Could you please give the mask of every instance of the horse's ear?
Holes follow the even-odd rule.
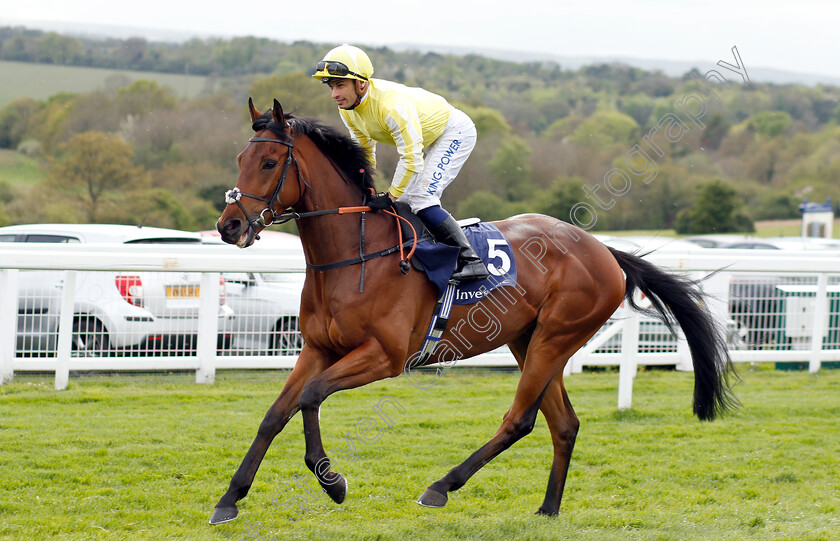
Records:
[[[257,118],[261,116],[261,113],[254,107],[253,102],[251,97],[250,96],[248,102],[249,110],[252,122],[254,122]]]
[[[272,114],[273,120],[279,124],[284,127],[286,126],[286,122],[282,107],[278,100],[275,98],[274,100]]]

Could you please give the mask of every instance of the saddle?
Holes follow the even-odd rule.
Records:
[[[434,242],[434,238],[419,217],[413,212],[408,204],[403,202],[398,201],[394,203],[394,209],[398,215],[408,221],[414,229],[404,224],[401,224],[402,241],[405,244],[414,242],[414,231],[417,231],[417,240],[418,244],[425,241]],[[458,224],[462,229],[482,222],[479,217],[473,217],[462,220],[458,220]],[[415,269],[419,271],[425,271],[425,267],[419,257],[414,257],[410,260]]]

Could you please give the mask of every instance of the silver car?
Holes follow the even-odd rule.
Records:
[[[298,319],[301,294],[305,273],[224,273],[227,303],[233,310],[234,314],[230,329],[230,354],[243,354],[249,352],[266,352],[276,355],[298,355],[303,345],[303,340],[300,334]]]
[[[300,334],[298,317],[305,274],[302,270],[297,272],[257,273],[235,272],[223,273],[227,304],[235,312],[230,326],[230,339],[220,353],[232,355],[263,354],[298,356],[303,345],[303,339]],[[279,249],[286,253],[290,251],[303,257],[303,250],[299,237],[287,233],[264,230],[255,244],[245,250],[250,252],[272,254],[274,250]],[[202,231],[204,244],[223,244],[217,231]]]

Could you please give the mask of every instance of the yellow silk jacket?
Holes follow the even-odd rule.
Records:
[[[432,143],[442,134],[449,119],[452,106],[442,97],[420,88],[408,87],[401,84],[379,79],[371,79],[368,92],[359,105],[352,110],[339,110],[342,119],[354,138],[367,150],[372,163],[375,167],[375,144],[379,142],[396,147],[400,157],[389,192],[396,197],[401,196],[410,182],[422,173],[424,166],[423,149]]]

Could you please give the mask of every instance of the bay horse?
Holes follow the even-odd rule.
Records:
[[[247,453],[214,510],[209,523],[217,524],[237,518],[237,502],[246,496],[269,445],[299,409],[303,417],[306,463],[332,501],[343,503],[348,483],[340,473],[332,470],[321,439],[318,410],[331,394],[402,374],[410,357],[421,348],[439,291],[421,272],[401,273],[395,252],[357,264],[361,238],[367,253],[385,252],[397,242],[394,218],[382,212],[366,213],[365,227],[359,217],[364,194],[375,187],[365,153],[350,137],[315,121],[284,114],[278,100],[262,114],[248,100],[254,136],[238,157],[240,172],[235,188],[226,193],[226,206],[216,225],[225,242],[247,247],[267,224],[295,218],[308,267],[302,293],[299,321],[305,344],[278,398],[268,410]],[[706,308],[697,283],[662,270],[638,256],[608,248],[585,231],[548,216],[527,213],[494,223],[512,246],[518,270],[516,287],[494,289],[487,295],[484,319],[478,318],[469,306],[454,306],[441,345],[427,364],[435,364],[456,350],[458,358],[471,357],[507,344],[522,372],[513,400],[494,437],[424,491],[417,503],[433,507],[444,507],[448,493],[462,487],[479,469],[533,429],[538,409],[545,415],[554,450],[545,497],[538,514],[557,515],[579,424],[564,387],[563,370],[573,353],[582,348],[625,299],[635,308],[634,291],[644,292],[658,316],[672,328],[679,323],[690,347],[695,373],[693,412],[702,420],[711,420],[735,406],[728,379],[731,364],[721,332]],[[503,315],[489,325],[489,307]],[[368,286],[360,292],[360,280]]]

